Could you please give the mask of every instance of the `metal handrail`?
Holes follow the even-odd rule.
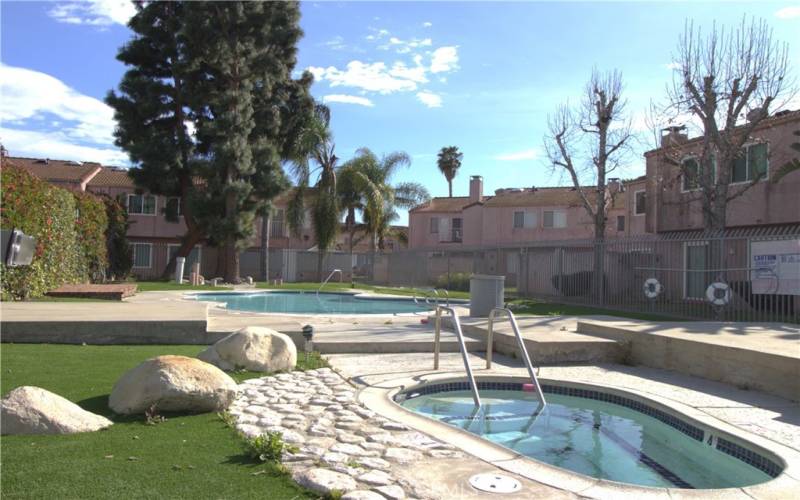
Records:
[[[426,305],[430,305],[429,299],[430,297],[430,293],[433,293],[436,297],[436,305],[438,308],[439,300],[439,294],[435,288],[431,288],[429,289],[419,289],[422,291],[429,292],[422,296],[424,297]],[[417,299],[416,288],[414,290],[413,300],[415,304],[420,305]],[[449,306],[449,299],[448,304]]]
[[[438,370],[439,364],[440,341],[441,331],[441,319],[443,311],[449,312],[452,318],[454,329],[458,338],[463,361],[468,378],[471,386],[472,394],[475,405],[479,408],[481,407],[481,401],[479,396],[476,382],[470,365],[466,346],[458,315],[452,307],[442,306],[437,306],[436,310],[435,329],[434,356],[434,370]]]
[[[487,329],[486,366],[487,369],[491,369],[493,345],[493,325],[495,317],[498,312],[507,314],[510,323],[518,344],[524,362],[532,382],[543,405],[546,405],[546,401],[540,386],[522,337],[520,332],[513,312],[507,308],[493,308],[489,315]]]
[[[435,289],[433,290],[437,292],[437,297],[438,295],[438,291],[440,291],[444,292],[445,296],[446,304],[447,306],[451,306],[450,305],[449,299],[450,301],[449,293],[447,289],[442,288],[440,289]]]
[[[321,284],[316,293],[318,295],[324,286],[326,284],[327,284],[334,274],[338,272],[340,275],[340,279],[342,276],[342,271],[339,269],[335,269],[331,271],[331,272],[328,276]]]

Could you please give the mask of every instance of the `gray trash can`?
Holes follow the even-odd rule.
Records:
[[[496,307],[503,307],[504,303],[504,284],[505,276],[485,275],[472,275],[470,281],[470,317],[484,317],[488,316],[491,310]]]

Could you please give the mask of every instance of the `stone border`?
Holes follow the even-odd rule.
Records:
[[[540,383],[590,389],[636,399],[654,407],[673,413],[699,426],[711,428],[731,441],[752,448],[758,448],[784,466],[783,472],[775,479],[756,485],[739,488],[688,490],[673,488],[650,488],[594,478],[550,465],[525,456],[463,430],[412,412],[396,403],[393,397],[399,393],[429,384],[464,380],[464,376],[456,372],[427,374],[385,381],[378,386],[366,387],[359,392],[358,399],[368,408],[383,416],[403,423],[414,429],[431,435],[495,466],[535,481],[583,496],[619,498],[666,498],[695,497],[698,493],[720,497],[771,498],[792,498],[800,489],[800,452],[721,421],[701,411],[671,400],[626,389],[551,379],[540,379]],[[479,381],[502,381],[527,382],[527,378],[506,376],[478,376]]]

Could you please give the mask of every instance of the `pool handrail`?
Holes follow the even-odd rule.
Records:
[[[343,275],[341,269],[333,269],[329,275],[323,281],[320,286],[317,290],[317,295],[319,295],[320,291],[321,291],[325,284],[327,284],[334,274],[338,272],[340,275],[340,279]]]
[[[446,306],[450,306],[450,302],[449,301],[450,299],[448,290],[443,288],[438,288],[440,289],[435,289],[433,290],[437,292],[437,296],[439,291],[444,292],[446,302]]]
[[[469,381],[474,402],[477,408],[481,408],[482,406],[477,386],[470,364],[467,350],[459,318],[454,308],[447,306],[443,306],[437,305],[436,309],[435,324],[434,355],[434,370],[438,370],[439,360],[441,329],[441,322],[442,312],[449,312],[452,319],[454,329],[459,342],[462,358]]]
[[[420,291],[427,292],[422,296],[425,300],[425,304],[430,305],[429,299],[431,293],[435,295],[436,299],[435,305],[438,306],[439,302],[439,294],[435,288],[425,288],[423,289],[419,289]],[[413,300],[415,304],[420,305],[417,299],[417,289],[414,290]],[[448,300],[448,306],[449,304],[449,298]]]
[[[491,369],[493,345],[493,326],[495,317],[498,313],[507,315],[513,331],[525,365],[538,396],[543,405],[546,405],[546,401],[542,391],[523,339],[520,332],[513,312],[508,308],[493,308],[489,314],[487,328],[486,365],[487,370]]]

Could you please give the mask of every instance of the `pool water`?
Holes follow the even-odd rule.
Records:
[[[651,416],[610,402],[558,394],[546,394],[547,404],[544,410],[535,393],[509,390],[480,390],[483,408],[476,413],[470,392],[460,390],[412,396],[401,403],[406,408],[465,430],[530,457],[549,464],[593,477],[651,487],[688,488],[717,488],[740,487],[764,482],[773,479],[770,475],[687,435]]]
[[[255,312],[280,313],[339,314],[384,314],[417,313],[427,311],[429,308],[418,305],[411,299],[385,299],[356,297],[351,294],[305,292],[278,292],[266,291],[253,293],[202,293],[194,295],[197,300],[221,302],[225,303],[228,309]]]

